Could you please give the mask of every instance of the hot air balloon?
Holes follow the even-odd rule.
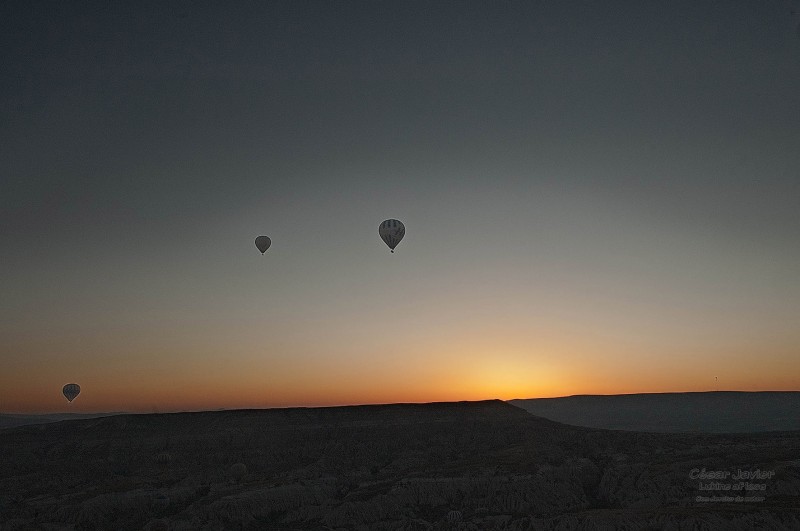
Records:
[[[405,227],[401,221],[394,219],[389,219],[382,222],[379,227],[379,234],[381,238],[391,250],[392,254],[395,248],[403,238],[405,233]]]
[[[263,236],[258,236],[255,240],[255,244],[259,251],[261,251],[262,255],[266,252],[271,245],[271,240],[269,237],[261,235]]]
[[[80,391],[80,386],[74,383],[70,383],[63,386],[62,392],[69,402],[71,402],[79,395]]]

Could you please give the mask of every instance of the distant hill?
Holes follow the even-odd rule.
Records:
[[[0,430],[0,530],[87,529],[196,531],[222,529],[257,530],[426,530],[430,531],[628,529],[800,529],[800,432],[733,434],[673,434],[614,431],[569,426],[529,414],[518,407],[496,401],[124,415],[41,424]],[[709,491],[697,474],[699,470],[760,473],[769,477],[750,482],[767,490],[740,491],[740,501],[715,501],[712,497],[726,492]]]
[[[649,432],[672,432],[733,433],[800,430],[800,392],[743,392],[721,391],[714,392],[633,394],[617,395],[580,395],[557,398],[523,399],[511,400],[510,403],[535,415],[570,425],[607,429]]]
[[[0,429],[29,425],[41,424],[69,420],[88,419],[116,415],[121,413],[99,413],[91,414],[66,413],[62,414],[42,414],[38,415],[32,414],[0,414]]]

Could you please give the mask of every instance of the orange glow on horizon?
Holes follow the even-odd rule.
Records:
[[[5,381],[0,374],[0,401],[3,413],[92,412],[159,412],[248,408],[299,407],[557,397],[581,394],[613,394],[731,390],[797,390],[795,351],[790,342],[762,346],[772,353],[768,361],[753,355],[754,347],[746,344],[686,349],[669,346],[654,348],[588,334],[574,338],[557,329],[550,334],[516,332],[498,329],[492,334],[461,334],[457,341],[447,334],[385,344],[371,343],[350,348],[337,344],[325,347],[323,356],[304,344],[288,345],[281,351],[241,343],[234,354],[220,344],[228,338],[190,348],[155,347],[151,340],[139,339],[118,345],[99,339],[97,349],[81,350],[70,341],[42,341],[20,346],[17,353],[36,350],[56,352],[44,366],[33,356],[9,359]],[[82,394],[70,405],[61,394],[61,387],[70,380],[81,384]],[[503,341],[492,341],[491,337],[503,337]]]

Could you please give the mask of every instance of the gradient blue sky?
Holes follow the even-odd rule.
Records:
[[[4,2],[0,8],[0,411],[65,411],[61,385],[75,380],[84,390],[69,409],[135,411],[552,396],[583,393],[800,389],[800,39],[790,1],[629,1],[596,2]],[[401,219],[408,232],[393,256],[378,238],[378,224],[385,218]],[[272,247],[263,258],[252,243],[259,233],[272,237]]]

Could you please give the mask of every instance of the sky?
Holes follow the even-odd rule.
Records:
[[[264,2],[2,2],[0,14],[0,412],[137,412],[548,397],[582,394],[732,390],[800,390],[800,22],[798,1],[760,0],[417,2],[418,1]],[[401,219],[407,232],[393,255],[377,235],[381,220]],[[81,395],[69,405],[60,390],[69,381],[81,384]],[[253,240],[263,233],[273,244],[262,257]]]

